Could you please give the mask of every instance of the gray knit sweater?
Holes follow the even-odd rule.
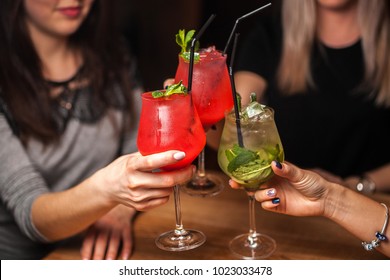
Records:
[[[44,147],[39,141],[30,140],[27,147],[23,147],[20,141],[13,133],[4,115],[0,113],[0,253],[0,259],[39,259],[49,252],[53,245],[48,242],[33,225],[31,217],[31,205],[37,197],[45,193],[63,191],[76,185],[99,169],[105,166],[118,156],[118,151],[122,154],[136,151],[136,134],[140,110],[140,89],[134,91],[136,114],[136,119],[132,120],[137,125],[128,130],[123,141],[121,141],[117,131],[112,124],[113,119],[123,126],[123,111],[113,108],[105,111],[103,115],[92,122],[87,122],[77,117],[71,117],[59,143]],[[78,102],[83,102],[80,98]]]

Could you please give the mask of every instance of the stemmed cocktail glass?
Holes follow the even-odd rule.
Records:
[[[249,198],[249,218],[250,226],[249,233],[242,234],[236,237],[230,242],[229,246],[232,252],[241,258],[246,259],[258,259],[265,258],[271,255],[276,248],[276,243],[271,237],[257,232],[255,222],[255,214],[254,210],[255,204],[254,194],[256,190],[260,189],[262,184],[271,178],[273,174],[271,167],[271,162],[275,160],[281,162],[284,160],[284,153],[282,145],[274,119],[274,114],[273,110],[254,101],[249,104],[239,115],[239,126],[237,126],[237,119],[234,110],[225,116],[225,123],[218,152],[218,162],[222,170],[235,181],[239,183],[247,193]]]
[[[182,160],[175,164],[160,168],[165,171],[180,169],[191,164],[205,146],[205,133],[194,106],[190,94],[174,94],[157,98],[153,97],[151,92],[142,93],[142,107],[140,123],[137,142],[139,151],[144,155],[162,152],[169,150],[179,150],[186,153],[186,157]],[[182,224],[180,200],[180,185],[174,186],[174,195],[176,219],[176,228],[159,236],[156,240],[156,245],[163,250],[174,251],[180,251],[192,249],[202,245],[205,241],[205,237],[202,232],[194,230],[184,229]]]
[[[233,106],[232,93],[230,80],[226,62],[227,56],[213,47],[199,50],[199,60],[194,63],[193,68],[191,93],[197,111],[205,131],[224,118],[226,112],[230,111]],[[205,171],[205,157],[203,149],[198,158],[198,167],[195,177],[182,189],[190,195],[207,196],[212,196],[218,194],[224,187],[224,181],[219,172]],[[175,78],[175,82],[183,81],[184,86],[188,84],[189,61],[179,54],[179,62]]]

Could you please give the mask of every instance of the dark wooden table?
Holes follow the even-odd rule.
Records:
[[[172,197],[166,205],[140,214],[135,221],[135,247],[131,259],[146,260],[154,260],[158,259],[169,260],[218,260],[237,259],[228,249],[229,241],[237,235],[248,231],[248,200],[244,191],[231,189],[227,184],[227,177],[223,177],[226,181],[226,187],[219,195],[212,197],[193,197],[181,192],[182,215],[184,227],[202,230],[208,240],[200,247],[184,252],[166,252],[156,247],[155,239],[159,234],[174,228],[175,222],[174,206]],[[257,205],[256,210],[257,230],[272,237],[276,240],[277,246],[276,252],[267,259],[276,260],[303,260],[307,259],[318,260],[348,260],[389,259],[378,252],[366,252],[361,245],[361,241],[336,224],[322,217],[295,217],[267,212]],[[79,248],[80,244],[75,241],[59,248],[46,257],[46,259],[68,259],[75,260],[80,259]],[[390,195],[378,194],[372,198],[390,205]]]

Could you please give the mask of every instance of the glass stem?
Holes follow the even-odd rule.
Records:
[[[187,233],[184,228],[182,222],[181,208],[180,197],[180,185],[175,185],[174,188],[174,197],[175,209],[176,223],[175,234],[179,236],[185,235]]]
[[[204,148],[198,156],[198,165],[197,172],[196,176],[202,178],[206,176],[205,165],[205,151]]]
[[[255,210],[255,199],[254,194],[255,193],[251,192],[249,194],[248,192],[249,204],[249,230],[248,239],[249,247],[254,248],[256,248],[258,245],[257,234],[256,229]]]

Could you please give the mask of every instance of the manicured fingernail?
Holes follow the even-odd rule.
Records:
[[[276,161],[275,160],[275,165],[278,169],[282,169],[282,166],[280,162]]]
[[[273,200],[272,198],[272,203],[275,204],[279,204],[280,202],[280,198],[274,198]]]
[[[266,193],[268,197],[272,197],[275,196],[276,192],[276,190],[274,189],[270,189],[266,191]]]
[[[178,152],[173,155],[174,159],[179,160],[181,160],[185,158],[185,153],[183,152]]]

